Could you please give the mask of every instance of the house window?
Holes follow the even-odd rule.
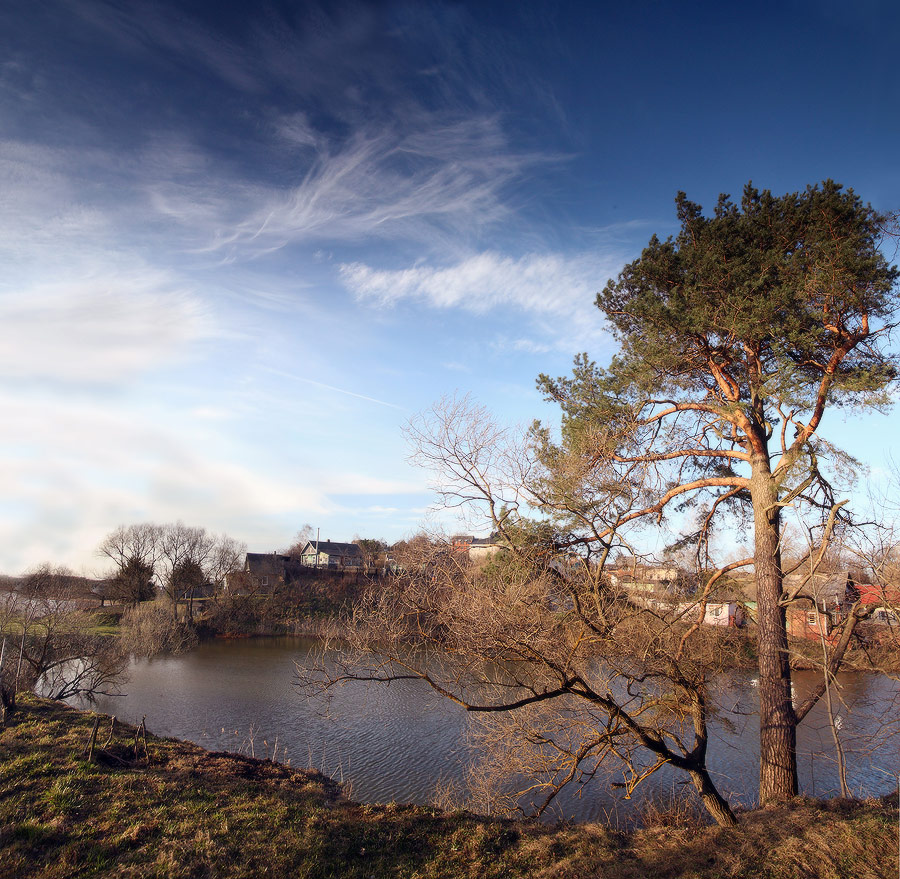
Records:
[[[263,586],[268,586],[268,577],[266,576],[261,576],[260,579],[260,585]]]
[[[812,627],[817,627],[818,621],[818,615],[816,611],[808,611],[806,615],[807,619],[807,624]]]

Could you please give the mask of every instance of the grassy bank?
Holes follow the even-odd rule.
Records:
[[[25,697],[16,716],[0,733],[0,877],[136,876],[195,877],[243,876],[340,877],[607,877],[614,879],[646,877],[892,877],[897,875],[897,804],[799,801],[791,805],[741,814],[739,828],[646,829],[623,835],[597,825],[550,827],[409,806],[367,806],[344,801],[336,784],[317,773],[232,755],[209,753],[191,744],[148,736],[135,747],[135,729],[118,724],[109,742],[110,718],[101,717],[93,761],[85,759],[94,717],[59,704]]]

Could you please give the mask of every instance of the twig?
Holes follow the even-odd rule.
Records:
[[[94,750],[96,742],[97,734],[100,722],[100,716],[95,717],[95,718],[87,749],[87,761],[92,762],[93,760]]]
[[[147,739],[147,733],[145,723],[145,717],[142,717],[142,721],[139,730],[142,736],[147,766],[149,767],[151,763],[151,759]]]
[[[151,762],[147,740],[146,728],[145,723],[146,718],[144,715],[140,724],[135,733],[133,748],[134,758],[136,760],[138,756],[138,745],[142,738],[143,741],[143,745],[148,768]]]
[[[121,758],[116,755],[111,753],[107,751],[103,751],[103,756],[104,760],[113,761],[118,764],[127,767],[131,765],[128,761]]]
[[[113,738],[116,722],[116,716],[112,716],[110,728],[107,740],[106,741],[103,746],[104,749],[108,747],[111,743]]]

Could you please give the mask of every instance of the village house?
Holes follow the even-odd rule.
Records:
[[[851,607],[859,597],[859,591],[848,570],[830,573],[818,573],[810,575],[803,573],[794,573],[784,577],[784,594],[796,597],[787,608],[787,629],[789,636],[817,640],[831,638],[834,627],[846,617]]]
[[[827,573],[818,573],[811,576],[797,571],[784,577],[783,589],[785,596],[794,596],[794,600],[787,606],[786,623],[789,636],[814,640],[831,639],[833,628],[844,619],[859,595],[856,584],[848,571]],[[742,576],[739,581],[744,595],[744,604],[751,615],[755,618],[757,606],[757,585],[754,576]]]
[[[629,557],[620,557],[608,570],[607,576],[612,586],[625,593],[631,599],[639,598],[642,604],[652,600],[664,600],[684,591],[688,578],[684,571],[673,565],[653,565],[638,563],[636,559]]]
[[[706,602],[704,611],[703,624],[712,626],[736,628],[743,627],[747,621],[747,614],[741,603],[736,600],[719,600]],[[698,615],[701,605],[697,602],[682,602],[677,605],[678,616],[692,623]]]
[[[287,577],[287,568],[291,562],[290,556],[274,553],[246,553],[244,566],[240,570],[226,573],[224,590],[232,594],[244,594],[262,591],[273,591],[284,585]]]
[[[301,563],[306,567],[323,568],[333,570],[357,570],[364,567],[364,556],[361,548],[358,544],[333,542],[329,540],[323,541],[313,541],[307,542],[301,552]]]
[[[867,621],[878,626],[888,626],[895,629],[900,627],[900,587],[881,584],[857,584],[857,589],[862,604],[868,612]]]
[[[506,546],[499,541],[496,535],[492,535],[486,538],[477,538],[471,535],[455,535],[450,538],[451,549],[455,552],[467,554],[468,558],[473,561],[481,561],[505,550]]]
[[[620,557],[609,569],[607,575],[612,586],[624,593],[628,601],[672,618],[692,622],[697,618],[701,609],[700,603],[695,600],[684,600],[684,596],[692,593],[696,584],[687,572],[672,564],[653,565],[640,563],[632,557]],[[742,627],[747,622],[747,615],[741,601],[735,598],[719,596],[706,602],[703,611],[703,624],[718,627]]]

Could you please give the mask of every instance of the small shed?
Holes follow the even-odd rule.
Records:
[[[705,606],[703,624],[712,626],[736,628],[744,626],[747,620],[747,615],[741,603],[735,600],[725,601],[708,601]],[[680,619],[692,622],[697,618],[700,608],[700,602],[682,602],[677,605],[677,614]]]

